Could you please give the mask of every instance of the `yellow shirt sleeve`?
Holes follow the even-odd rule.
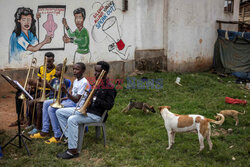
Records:
[[[51,72],[46,72],[46,81],[50,82],[51,80],[55,78],[56,69],[55,68],[50,71]],[[44,77],[44,66],[41,66],[39,69],[39,73],[38,71],[37,76],[41,78],[42,80]],[[46,90],[51,90],[47,88],[46,88]]]

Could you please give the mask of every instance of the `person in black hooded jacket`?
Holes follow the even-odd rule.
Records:
[[[108,78],[107,75],[109,71],[109,65],[108,63],[103,61],[99,61],[95,67],[95,76],[96,80],[97,80],[102,70],[106,71],[103,77],[101,82],[96,89],[95,91],[94,89],[94,94],[91,100],[91,104],[88,107],[86,111],[87,112],[87,116],[84,115],[78,111],[74,108],[62,109],[57,110],[56,114],[59,121],[61,127],[64,132],[65,136],[68,137],[68,149],[64,152],[57,154],[58,159],[59,158],[66,159],[74,158],[79,156],[79,152],[78,154],[77,150],[78,134],[78,130],[79,124],[89,123],[94,122],[99,122],[105,110],[109,110],[113,107],[115,98],[117,93],[116,90],[113,85]],[[106,120],[107,118],[107,114],[105,119]],[[67,126],[68,124],[68,128],[66,128]]]

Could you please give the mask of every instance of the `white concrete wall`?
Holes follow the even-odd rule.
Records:
[[[232,20],[237,21],[239,12],[239,0],[235,0],[234,10],[234,14],[224,14],[224,0],[167,0],[167,8],[166,10],[168,19],[164,24],[168,27],[166,36],[167,40],[164,44],[165,48],[167,48],[168,66],[168,71],[192,71],[201,70],[207,68],[211,66],[213,53],[214,44],[217,38],[217,33],[218,25],[215,20],[224,20],[228,21]],[[233,30],[237,30],[237,26],[230,26],[225,29]]]
[[[163,31],[163,16],[164,4],[164,0],[137,0],[136,7],[136,46],[138,50],[149,49],[162,49],[164,48],[163,41]]]
[[[73,10],[79,7],[84,7],[86,11],[86,17],[84,25],[89,32],[90,40],[90,49],[92,57],[91,63],[101,60],[109,61],[134,60],[134,53],[135,49],[140,50],[163,49],[168,59],[168,70],[173,71],[192,71],[201,70],[211,66],[214,44],[217,37],[217,31],[218,25],[215,20],[238,20],[239,6],[239,0],[235,0],[234,10],[234,14],[224,14],[224,0],[140,0],[128,0],[128,11],[124,12],[121,11],[122,5],[122,0],[113,0],[116,6],[116,10],[111,14],[117,18],[118,28],[120,34],[120,38],[125,42],[125,48],[119,52],[109,52],[108,46],[113,43],[111,38],[101,31],[93,31],[94,24],[92,15],[96,12],[99,5],[111,0],[27,0],[0,0],[0,12],[2,25],[0,35],[0,69],[15,68],[21,68],[29,66],[32,56],[27,56],[20,61],[8,63],[9,40],[15,25],[14,20],[14,15],[18,7],[29,7],[36,13],[38,5],[66,5],[66,18],[72,30],[76,29],[74,21]],[[68,59],[68,64],[72,64],[74,54],[77,46],[73,44],[65,44],[65,50],[61,51],[52,50],[56,56],[56,64],[62,62],[66,56]],[[34,55],[38,60],[37,66],[43,64],[43,56],[46,51],[37,51]],[[237,26],[221,27],[230,30],[237,30]],[[44,40],[42,36],[40,40]]]
[[[116,17],[118,24],[118,28],[120,33],[120,37],[125,44],[125,48],[123,50],[119,50],[120,53],[116,52],[109,52],[108,46],[114,42],[113,40],[102,31],[95,31],[95,35],[92,32],[94,25],[93,14],[97,11],[99,6],[105,2],[112,1],[110,0],[42,0],[0,0],[0,9],[1,21],[2,25],[0,33],[0,69],[15,68],[23,68],[29,66],[31,61],[32,56],[28,56],[24,57],[21,61],[13,61],[8,64],[9,41],[10,37],[15,26],[14,19],[14,15],[18,7],[27,7],[32,9],[35,14],[39,5],[66,5],[66,18],[69,26],[72,30],[76,30],[73,13],[74,9],[81,7],[85,8],[86,12],[86,18],[84,22],[84,26],[88,30],[90,39],[90,45],[89,45],[92,58],[91,62],[93,63],[101,60],[110,61],[130,60],[134,59],[135,39],[135,19],[130,19],[135,17],[136,13],[135,12],[136,6],[135,8],[136,1],[129,1],[129,10],[125,12],[121,12],[122,6],[122,0],[113,0],[117,9],[111,15]],[[53,53],[55,53],[55,63],[62,63],[64,58],[67,57],[68,59],[68,64],[72,64],[73,60],[73,56],[77,47],[75,44],[65,44],[65,50],[52,50]],[[37,66],[43,64],[43,57],[46,51],[38,51],[33,54],[38,60]],[[40,41],[44,39],[44,37],[41,37]],[[62,24],[61,22],[56,24]],[[37,29],[39,27],[36,25]]]

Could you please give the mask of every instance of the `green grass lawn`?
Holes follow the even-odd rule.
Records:
[[[250,91],[245,89],[240,85],[235,84],[235,78],[230,77],[224,78],[220,78],[216,75],[208,73],[190,73],[186,74],[166,73],[151,73],[135,76],[139,79],[145,77],[152,79],[162,79],[162,89],[126,89],[126,81],[123,85],[123,89],[118,90],[118,94],[113,108],[109,113],[109,117],[106,124],[107,136],[107,147],[103,147],[103,139],[95,139],[95,131],[94,127],[89,127],[89,132],[85,135],[85,139],[80,157],[72,160],[63,160],[55,158],[57,153],[66,150],[66,146],[53,144],[49,145],[44,144],[42,140],[33,140],[32,143],[27,142],[32,155],[31,157],[27,156],[25,148],[19,149],[11,145],[5,148],[3,152],[4,156],[0,161],[0,166],[100,166],[184,166],[249,166],[250,138],[249,117],[250,105],[234,105],[225,103],[225,96],[246,100],[250,103]],[[172,113],[185,114],[200,114],[208,118],[214,118],[213,116],[221,110],[228,109],[234,109],[241,112],[246,111],[246,115],[239,115],[239,126],[235,127],[235,121],[231,118],[227,118],[222,126],[212,127],[212,132],[217,131],[221,135],[212,136],[213,148],[211,152],[205,139],[205,149],[199,153],[199,143],[197,133],[177,133],[173,147],[167,151],[168,139],[163,120],[157,108],[162,105],[170,105]],[[141,110],[133,109],[127,113],[120,112],[128,103],[131,98],[148,103],[156,108],[158,113],[151,113],[145,114]],[[1,146],[13,136],[6,132],[0,135]],[[177,76],[181,77],[181,87],[174,83]],[[229,128],[233,129],[231,133],[221,133]],[[235,160],[231,160],[234,156]]]

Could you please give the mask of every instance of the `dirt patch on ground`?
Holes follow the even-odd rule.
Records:
[[[232,133],[232,129],[230,128],[227,130],[223,128],[219,128],[217,129],[213,129],[212,132],[211,136],[224,136],[229,134]]]
[[[9,127],[10,124],[16,120],[17,120],[17,115],[15,109],[15,89],[11,87],[11,85],[7,82],[1,84],[0,93],[0,130],[10,131],[15,130],[17,130],[17,127]]]

